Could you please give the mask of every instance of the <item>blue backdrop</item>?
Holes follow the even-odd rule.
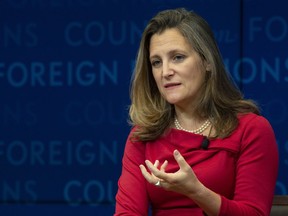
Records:
[[[261,105],[264,116],[271,122],[276,134],[280,155],[280,170],[274,194],[287,194],[288,186],[288,139],[287,135],[288,111],[288,93],[287,89],[288,75],[288,17],[284,0],[265,1],[259,0],[209,0],[203,1],[195,0],[26,0],[0,0],[0,208],[1,216],[28,215],[102,215],[113,215],[117,185],[117,181],[121,171],[121,161],[124,147],[129,128],[127,121],[127,108],[129,104],[129,85],[140,37],[146,23],[157,11],[170,8],[183,7],[194,10],[207,19],[213,29],[227,67],[247,98],[253,98]]]

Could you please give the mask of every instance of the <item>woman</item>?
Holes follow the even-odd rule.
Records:
[[[151,206],[152,215],[159,216],[177,215],[182,216],[218,215],[223,216],[250,216],[269,215],[277,176],[278,164],[278,154],[274,133],[268,121],[263,117],[259,115],[259,109],[253,101],[244,99],[241,93],[236,87],[226,71],[211,29],[204,19],[194,13],[182,8],[162,11],[152,18],[144,30],[139,50],[131,88],[130,120],[133,127],[127,141],[123,158],[122,172],[118,184],[115,215],[147,215]]]

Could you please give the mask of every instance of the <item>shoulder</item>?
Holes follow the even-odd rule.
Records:
[[[275,136],[274,131],[269,121],[263,116],[251,113],[247,114],[242,114],[238,116],[239,122],[239,124],[236,130],[235,129],[235,134],[237,134],[239,139],[240,139],[242,144],[242,148],[243,148],[252,144],[255,145],[260,145],[261,147],[266,146],[272,146],[276,144],[276,140]]]
[[[238,116],[239,124],[238,128],[245,131],[248,129],[261,130],[273,130],[271,125],[269,121],[263,116],[252,113],[248,113],[246,114],[239,114]]]
[[[145,150],[145,142],[144,142],[137,140],[138,139],[134,137],[134,132],[136,131],[137,127],[133,126],[135,127],[132,127],[127,138],[125,146],[125,154],[132,155],[134,155],[143,154],[143,153]]]

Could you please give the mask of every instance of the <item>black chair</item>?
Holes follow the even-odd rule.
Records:
[[[273,201],[273,203],[271,211],[270,216],[288,216],[288,195],[275,195]]]

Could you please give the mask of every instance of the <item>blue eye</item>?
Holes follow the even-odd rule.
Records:
[[[154,67],[158,67],[161,63],[159,60],[155,60],[151,62],[151,65]]]
[[[184,58],[184,56],[182,55],[176,55],[174,58],[175,61],[182,61]]]

